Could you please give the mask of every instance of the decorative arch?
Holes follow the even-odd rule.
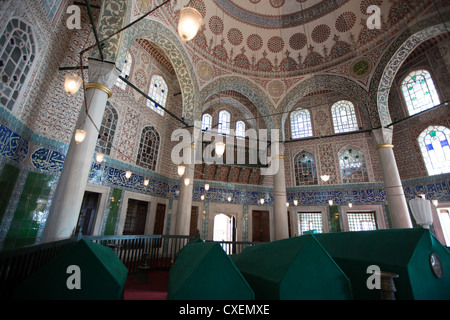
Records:
[[[235,91],[240,93],[247,97],[256,107],[264,119],[268,130],[277,128],[275,121],[273,117],[274,111],[274,107],[269,98],[263,90],[253,82],[247,79],[237,76],[225,76],[211,82],[202,89],[199,96],[199,103],[202,104],[210,97],[215,94],[222,91]]]
[[[347,96],[356,103],[360,110],[369,118],[364,107],[367,105],[368,94],[365,89],[355,82],[345,77],[334,75],[316,75],[305,80],[299,83],[289,91],[280,103],[277,109],[282,112],[281,127],[282,125],[283,141],[285,138],[285,125],[291,110],[297,107],[297,103],[305,96],[310,93],[319,90],[335,90]]]
[[[124,31],[117,59],[117,67],[120,69],[127,53],[133,41],[140,38],[150,41],[160,47],[166,54],[173,66],[180,86],[183,100],[183,108],[182,115],[187,123],[193,124],[194,120],[201,120],[201,108],[198,107],[198,101],[196,97],[199,91],[197,79],[191,62],[181,42],[176,34],[166,26],[157,21],[148,19],[143,20]]]
[[[372,77],[370,88],[370,97],[368,107],[368,112],[372,115],[378,115],[378,117],[372,116],[372,127],[385,126],[389,125],[392,121],[390,115],[388,105],[389,93],[396,75],[403,63],[412,52],[422,43],[436,36],[446,32],[450,26],[450,15],[434,15],[410,27],[399,36],[388,48],[379,63]],[[441,20],[446,18],[446,21]]]

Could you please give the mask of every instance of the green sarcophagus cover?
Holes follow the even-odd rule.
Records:
[[[15,289],[14,299],[25,299],[72,300],[101,300],[105,299],[110,300],[122,299],[128,273],[127,269],[113,251],[112,249],[86,240],[80,240],[72,247],[63,252],[24,281]]]
[[[393,280],[396,288],[395,299],[416,299],[420,300],[433,299],[450,299],[450,253],[432,234],[429,230],[418,228],[413,229],[397,229],[357,232],[328,233],[315,235],[318,240],[350,279],[355,299],[380,299],[380,290],[368,288],[373,286],[375,282],[374,278],[369,279],[373,272],[367,270],[370,265],[378,266],[381,272],[397,273],[398,277]],[[367,285],[368,280],[372,285]]]
[[[168,293],[168,300],[254,300],[254,293],[231,259],[227,255],[223,249],[218,243],[210,242],[196,241],[185,246],[178,254],[173,265],[170,270]]]
[[[235,264],[252,288],[256,299],[273,300],[343,300],[352,299],[350,281],[316,239],[314,235],[307,235],[298,237],[281,240],[245,248],[242,253],[234,257]]]

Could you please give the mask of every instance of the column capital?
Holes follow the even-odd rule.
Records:
[[[392,143],[393,137],[393,130],[389,128],[380,128],[372,131],[372,138],[377,150],[380,148],[385,147],[393,147]]]
[[[110,62],[105,62],[94,59],[89,59],[89,83],[85,86],[88,88],[96,88],[105,91],[111,97],[111,89],[116,82],[120,74],[114,63]]]

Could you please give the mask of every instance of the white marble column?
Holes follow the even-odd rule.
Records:
[[[186,145],[183,149],[183,155],[190,154],[190,159],[185,159],[184,164],[186,169],[184,174],[180,180],[180,190],[178,198],[177,211],[175,226],[175,235],[189,235],[192,203],[193,189],[195,167],[195,163],[194,159],[195,155],[195,147],[192,143],[191,145]],[[189,179],[189,183],[187,186],[184,182],[187,177]]]
[[[412,224],[400,177],[393,150],[394,146],[392,145],[393,129],[381,128],[372,131],[372,136],[378,156],[381,165],[384,183],[384,187],[386,192],[392,225],[393,228],[412,228]]]
[[[87,108],[90,118],[87,117],[85,105],[82,106],[75,129],[83,128],[87,133],[85,140],[81,143],[77,144],[72,138],[64,164],[46,223],[42,238],[42,242],[56,240],[71,237],[75,230],[93,158],[100,128],[106,105],[107,100],[111,95],[111,89],[119,77],[119,72],[113,63],[89,59],[89,83],[86,84],[86,94]]]
[[[285,170],[284,159],[284,144],[280,142],[279,147],[279,154],[272,157],[272,161],[278,161],[278,169],[274,175],[274,210],[275,232],[275,240],[285,239],[289,237],[289,230],[287,210],[286,204],[287,200],[286,191]]]

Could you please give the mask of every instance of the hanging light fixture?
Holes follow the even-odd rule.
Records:
[[[227,200],[230,202],[231,202],[232,198],[231,196],[228,196]]]
[[[184,175],[185,171],[185,166],[181,165],[179,165],[178,168],[178,174],[180,177]]]
[[[100,153],[99,152],[96,156],[96,160],[98,163],[102,163],[104,159],[104,154]]]
[[[126,171],[125,177],[128,179],[131,177],[132,173],[131,171]]]
[[[330,179],[330,175],[325,174],[320,176],[322,180],[322,181],[326,182]]]
[[[328,202],[331,207],[333,204],[333,200],[329,200]]]
[[[144,181],[144,185],[147,186],[149,185],[149,179],[145,179]]]
[[[66,76],[65,74],[65,79],[64,88],[66,92],[69,97],[77,93],[79,90],[82,83],[82,79],[78,76],[74,74],[67,74]]]
[[[431,200],[432,204],[436,207],[437,207],[439,202],[438,201],[437,199],[433,199],[435,200]]]
[[[184,181],[184,183],[187,187],[190,183],[190,178],[185,178]]]
[[[224,154],[225,150],[225,145],[226,147],[225,143],[221,142],[216,142],[215,144],[215,148],[216,154],[220,157]]]
[[[352,203],[348,203],[348,205],[351,209],[353,206],[353,204]]]
[[[260,201],[261,204],[263,205],[265,201],[264,198],[261,198]]]
[[[430,201],[425,199],[425,195],[420,195],[415,198],[410,200],[409,201],[409,205],[414,218],[419,225],[428,230],[433,223],[432,213],[431,210]]]
[[[78,144],[84,141],[87,135],[87,132],[81,129],[77,129],[75,132],[75,134],[74,138],[77,144]]]
[[[293,201],[294,205],[297,206],[298,204],[298,200],[296,199],[294,200]]]
[[[210,185],[209,184],[205,184],[204,188],[206,192],[207,191],[208,191],[210,187]]]
[[[203,201],[205,199],[205,195],[201,195],[201,200]]]
[[[286,202],[286,207],[289,207],[289,202]]]
[[[183,43],[193,39],[197,34],[203,22],[203,18],[199,11],[191,7],[186,7],[181,10],[179,17],[178,29],[178,33],[180,36]]]

